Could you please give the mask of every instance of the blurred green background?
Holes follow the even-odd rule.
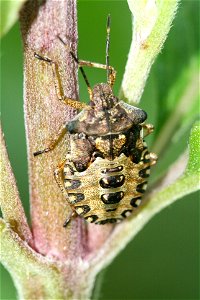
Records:
[[[147,225],[106,270],[101,278],[102,284],[99,294],[100,299],[199,299],[199,260],[198,256],[199,244],[199,207],[197,199],[198,195],[195,193],[179,201],[166,209],[147,224]],[[184,80],[180,83],[181,75],[199,51],[198,33],[199,13],[199,1],[182,1],[165,46],[154,65],[143,96],[140,106],[148,112],[148,121],[156,126],[155,134],[149,138],[149,144],[152,145],[164,121],[173,111],[173,103],[169,95],[169,90],[175,89],[178,98],[181,89],[175,87],[183,84]],[[28,217],[29,217],[28,191],[28,178],[25,137],[23,114],[23,58],[19,24],[16,24],[2,40],[1,49],[1,100],[2,122],[10,159],[17,181],[21,197]],[[131,39],[131,17],[126,0],[122,1],[78,1],[79,46],[78,50],[80,58],[87,60],[101,62],[105,62],[105,35],[106,18],[109,12],[112,18],[111,29],[110,61],[117,71],[117,79],[115,87],[115,94],[119,91]],[[154,170],[153,178],[164,171],[169,164],[186,148],[189,130],[195,117],[194,112],[196,108],[192,106],[191,112],[179,126],[177,133],[173,135],[169,148],[161,155],[161,161]],[[16,299],[16,292],[8,272],[2,267],[1,272],[1,299]],[[98,82],[105,81],[106,75],[104,71],[95,69],[86,69],[88,77],[92,85]],[[88,92],[82,79],[80,76],[80,99],[88,99]]]

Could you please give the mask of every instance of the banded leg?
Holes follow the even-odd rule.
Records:
[[[64,95],[62,86],[57,63],[45,56],[43,57],[36,53],[34,53],[34,57],[51,65],[53,74],[54,82],[56,93],[58,99],[65,104],[77,109],[81,109],[87,106],[86,104],[79,102],[76,100],[69,98],[65,96]]]
[[[64,135],[67,131],[66,125],[63,125],[59,130],[56,136],[51,142],[48,147],[42,150],[41,150],[34,152],[34,154],[32,155],[36,156],[41,154],[46,153],[54,149],[56,145],[57,145],[59,141]]]

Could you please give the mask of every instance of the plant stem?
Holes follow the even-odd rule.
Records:
[[[34,158],[33,153],[47,147],[51,140],[55,138],[59,128],[65,124],[76,114],[76,110],[61,103],[58,99],[55,90],[54,80],[51,65],[34,57],[34,51],[42,56],[47,56],[57,64],[60,78],[60,84],[66,96],[74,99],[78,99],[77,71],[77,65],[73,60],[70,54],[57,37],[60,36],[67,43],[72,51],[76,53],[77,43],[77,26],[76,1],[69,0],[55,1],[45,1],[39,4],[34,0],[26,3],[21,13],[21,22],[22,34],[24,45],[24,71],[25,69],[24,80],[25,89],[24,98],[24,102],[26,133],[28,144],[28,156],[30,180],[30,195],[32,224],[36,250],[45,255],[63,260],[74,255],[74,250],[77,256],[83,257],[85,252],[84,246],[85,244],[86,231],[83,220],[78,219],[74,220],[66,229],[62,227],[71,210],[56,183],[54,177],[54,171],[61,160],[65,157],[67,146],[66,142],[64,138],[60,141],[54,150]]]

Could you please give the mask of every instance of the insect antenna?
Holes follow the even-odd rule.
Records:
[[[72,57],[78,65],[82,75],[84,79],[88,89],[88,92],[90,96],[91,99],[92,97],[92,89],[87,78],[85,71],[84,71],[82,66],[79,65],[79,60],[77,56],[70,50],[69,49],[68,45],[64,42],[60,36],[58,36],[59,39],[64,45],[68,50]]]
[[[109,83],[110,72],[109,65],[109,56],[110,40],[110,26],[111,20],[110,13],[107,18],[107,24],[106,29],[107,33],[106,42],[106,58],[107,74],[107,82]]]
[[[107,83],[110,84],[110,75],[109,60],[109,56],[110,38],[110,26],[111,20],[110,13],[107,18],[106,33],[107,31],[106,42],[106,60],[107,78]],[[113,141],[111,133],[112,131],[109,115],[107,110],[106,108],[105,113],[107,122],[109,129],[110,134],[109,135],[110,146],[109,153],[110,158],[113,159]]]

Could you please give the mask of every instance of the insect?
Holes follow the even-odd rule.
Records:
[[[140,204],[147,185],[147,180],[150,174],[150,167],[156,163],[156,155],[149,152],[143,138],[153,131],[153,125],[143,123],[147,117],[146,112],[138,108],[125,103],[114,95],[112,88],[114,84],[116,76],[116,72],[109,62],[110,28],[110,16],[108,16],[107,23],[106,54],[106,64],[102,64],[79,60],[74,53],[70,51],[71,55],[78,65],[87,85],[90,101],[88,105],[78,102],[63,95],[59,83],[59,76],[57,64],[48,57],[43,57],[36,53],[35,57],[50,64],[53,72],[55,87],[58,99],[66,104],[81,110],[73,119],[60,129],[56,137],[46,149],[34,152],[34,156],[51,151],[56,145],[61,136],[67,133],[69,138],[70,145],[65,157],[58,165],[54,173],[55,179],[57,183],[67,200],[72,210],[70,215],[65,222],[63,226],[67,226],[71,218],[78,215],[82,217],[87,221],[96,224],[117,223],[123,220],[134,212]],[[101,68],[107,70],[107,83],[97,83],[92,90],[82,66]],[[65,44],[60,37],[61,42]]]

